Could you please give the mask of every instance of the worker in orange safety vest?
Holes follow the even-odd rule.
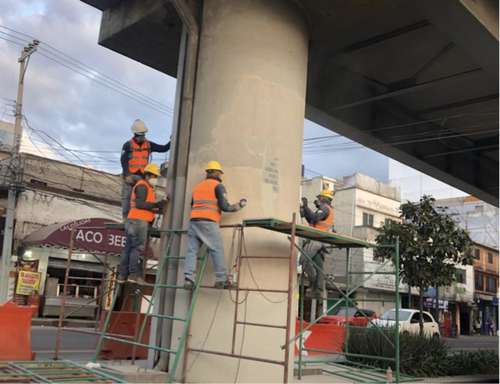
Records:
[[[143,284],[143,263],[141,258],[145,250],[149,227],[153,222],[156,214],[162,210],[165,204],[165,200],[156,201],[155,188],[160,172],[159,167],[155,164],[148,164],[144,169],[144,177],[135,183],[131,193],[130,206],[127,220],[125,224],[126,244],[121,256],[118,282],[128,281],[132,283]]]
[[[309,295],[313,298],[318,299],[322,297],[324,281],[324,277],[323,268],[325,256],[328,252],[328,250],[323,243],[310,240],[304,240],[302,244],[303,251],[309,256],[310,260],[308,258],[301,256],[300,260],[303,269],[308,278],[310,285]],[[314,202],[317,209],[314,211],[309,207],[307,198],[303,197],[300,209],[301,216],[304,217],[310,226],[316,229],[329,232],[334,232],[334,214],[332,205],[333,193],[328,190],[324,190],[317,196],[317,200]]]
[[[229,204],[226,197],[226,190],[222,182],[222,178],[223,172],[220,163],[216,161],[210,161],[206,168],[206,178],[194,187],[192,194],[192,198],[191,217],[188,229],[188,245],[184,271],[185,279],[184,287],[191,290],[194,286],[197,257],[199,249],[202,244],[206,245],[210,257],[212,261],[215,273],[215,288],[226,289],[233,287],[228,278],[225,263],[223,244],[219,228],[222,212],[236,212],[246,206],[247,200],[242,198],[237,204]]]
[[[124,220],[126,220],[130,206],[130,197],[133,185],[143,177],[144,169],[149,162],[150,158],[152,152],[165,153],[170,149],[170,142],[164,145],[157,144],[146,139],[146,135],[148,128],[142,120],[136,119],[131,128],[134,137],[123,144],[121,154],[122,175],[123,179],[122,188],[122,215]]]

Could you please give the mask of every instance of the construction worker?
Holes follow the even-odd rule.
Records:
[[[170,148],[170,142],[164,145],[157,144],[146,139],[146,135],[148,129],[142,120],[136,119],[132,125],[131,129],[134,136],[129,140],[123,144],[121,155],[122,175],[123,179],[122,190],[122,215],[125,222],[127,217],[130,205],[130,197],[133,185],[142,178],[145,166],[149,163],[151,152],[166,153]]]
[[[144,167],[143,176],[134,186],[131,193],[130,208],[125,226],[126,242],[125,247],[122,253],[120,262],[119,279],[120,282],[128,281],[132,283],[143,284],[143,268],[141,256],[144,252],[147,240],[148,230],[154,219],[156,213],[162,210],[166,201],[156,201],[155,192],[155,188],[160,172],[159,167],[155,164],[149,164]]]
[[[236,212],[246,206],[247,199],[240,199],[239,203],[233,204],[229,204],[226,197],[226,190],[222,182],[223,172],[219,161],[210,161],[206,168],[206,179],[194,187],[192,194],[192,200],[191,217],[188,229],[188,242],[187,255],[185,261],[185,288],[192,289],[194,285],[198,251],[201,245],[205,244],[214,267],[215,275],[215,287],[220,289],[231,288],[231,283],[228,279],[225,263],[223,244],[219,227],[222,212]]]
[[[305,240],[302,245],[304,252],[308,255],[311,260],[301,256],[301,264],[306,274],[311,285],[310,295],[314,298],[321,298],[323,289],[324,279],[324,274],[318,271],[323,271],[325,255],[328,251],[323,243],[309,240]],[[317,200],[314,202],[317,209],[314,211],[309,208],[307,198],[303,197],[300,209],[301,216],[305,218],[309,225],[314,228],[325,231],[334,231],[333,222],[334,215],[332,205],[333,193],[328,190],[324,190],[317,196]]]

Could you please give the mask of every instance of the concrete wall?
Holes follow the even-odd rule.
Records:
[[[53,193],[31,190],[26,190],[20,194],[16,212],[16,218],[15,239],[21,239],[33,231],[43,226],[55,223],[85,218],[98,217],[121,221],[121,209],[117,206],[111,206],[107,204],[81,200]]]
[[[363,212],[374,215],[373,226],[377,228],[382,226],[385,219],[399,220],[399,213],[400,201],[395,200],[360,189],[356,190],[356,204],[355,225],[359,226],[363,225]]]
[[[348,189],[342,189],[337,191],[335,195],[333,203],[335,216],[334,219],[334,225],[335,229],[338,233],[342,234],[353,235],[353,228],[355,225],[354,219],[355,215],[355,202],[357,190],[354,188],[350,188]]]
[[[289,1],[241,0],[207,0],[204,5],[198,68],[190,146],[188,191],[203,179],[205,166],[209,160],[220,160],[224,169],[224,183],[227,187],[229,200],[235,202],[241,197],[248,197],[248,206],[238,213],[223,215],[222,224],[239,223],[245,218],[273,217],[290,221],[293,212],[298,212],[300,193],[301,163],[308,49],[308,39],[304,23]],[[234,308],[234,292],[203,289],[198,300],[191,327],[190,347],[214,350],[229,353],[231,348]],[[275,382],[283,380],[283,366],[190,352],[187,357],[186,382]],[[285,330],[238,325],[236,341],[236,353],[283,361],[284,354],[280,347],[285,343]],[[287,314],[286,295],[250,293],[239,307],[239,320],[285,326]],[[239,278],[241,287],[287,289],[288,273],[288,261],[273,260],[246,260]],[[289,243],[285,236],[263,230],[245,230],[246,251],[252,256],[288,256]],[[227,265],[232,266],[232,230],[223,230]],[[175,311],[180,315],[185,313],[185,294],[178,292]],[[210,285],[214,282],[213,271],[210,264],[203,282]],[[180,325],[174,329],[174,341],[182,330]]]

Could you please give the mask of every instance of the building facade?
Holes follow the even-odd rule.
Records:
[[[28,236],[56,223],[77,222],[91,218],[99,218],[111,221],[121,221],[121,177],[100,171],[30,154],[21,153],[22,171],[19,176],[15,216],[10,278],[9,279],[9,297],[13,299],[17,275],[16,270],[27,264],[36,265],[36,272],[40,272],[40,282],[37,293],[47,302],[60,296],[62,292],[60,288],[64,278],[64,272],[68,251],[60,247],[51,246],[25,245],[24,241]],[[73,297],[70,301],[79,297],[86,300],[96,294],[101,278],[105,272],[103,264],[86,252],[76,252],[73,256],[71,288],[70,293]],[[7,152],[3,161],[0,161],[1,186],[0,191],[0,224],[3,228],[5,221],[8,187],[10,180],[9,174],[10,159]],[[108,259],[110,265],[118,265],[120,255],[116,254]],[[0,241],[3,242],[3,233]]]
[[[497,331],[499,325],[498,310],[498,303],[499,265],[499,253],[498,249],[492,248],[475,242],[473,250],[476,259],[474,262],[474,300],[475,308],[473,321],[480,324],[481,333],[488,334],[489,330],[489,324],[493,323]]]
[[[468,231],[470,236],[473,241],[495,249],[499,249],[499,212],[498,208],[483,201],[473,196],[458,197],[436,200],[436,208],[441,210],[453,217],[460,226]]]

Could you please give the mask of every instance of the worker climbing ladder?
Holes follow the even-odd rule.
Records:
[[[176,285],[162,284],[167,270],[168,263],[184,259],[184,257],[177,255],[172,255],[172,245],[176,236],[182,236],[187,231],[179,230],[165,230],[166,234],[168,238],[166,247],[165,256],[161,258],[157,269],[157,273],[155,283],[151,284],[141,284],[141,286],[148,286],[153,288],[151,297],[148,301],[147,308],[139,329],[135,337],[127,339],[118,335],[111,335],[107,332],[115,304],[124,284],[123,282],[116,284],[116,288],[113,294],[109,310],[106,315],[100,332],[96,350],[93,357],[95,363],[99,357],[104,341],[107,340],[131,345],[135,347],[142,347],[165,353],[174,356],[172,365],[168,373],[170,383],[175,380],[177,369],[185,346],[191,320],[199,293],[201,280],[205,271],[207,260],[206,252],[204,250],[201,259],[201,264],[200,271],[197,275],[192,291],[190,303],[185,317],[180,317],[154,313],[153,309],[162,289],[186,289],[181,285]],[[179,321],[184,323],[183,330],[178,345],[178,349],[170,349],[154,345],[151,339],[148,344],[141,342],[145,332],[148,319],[153,317],[175,321]],[[135,291],[140,294],[140,289]]]

